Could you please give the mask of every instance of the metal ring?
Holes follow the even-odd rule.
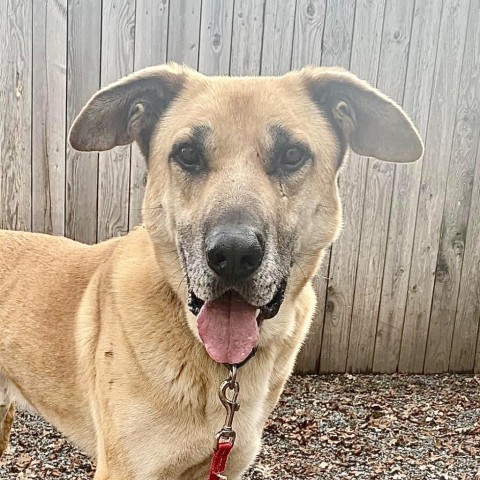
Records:
[[[229,375],[229,384],[230,382],[231,389],[233,389],[236,382],[237,371],[237,367],[234,365],[232,365]]]
[[[223,428],[223,429],[218,432],[215,436],[215,441],[214,446],[215,450],[218,449],[219,444],[222,439],[230,441],[232,447],[235,443],[236,437],[236,432],[232,430]]]

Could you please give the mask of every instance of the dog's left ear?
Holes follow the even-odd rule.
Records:
[[[156,67],[146,68],[124,78],[102,89],[92,97],[74,121],[69,134],[69,143],[74,149],[82,151],[104,151],[120,145],[124,145],[137,141],[144,155],[148,158],[150,139],[156,124],[164,111],[172,100],[180,91],[190,70],[175,64],[169,64]]]
[[[307,89],[315,102],[327,115],[334,124],[335,129],[342,136],[341,140],[350,146],[353,151],[361,155],[370,156],[382,160],[394,162],[411,162],[417,160],[423,155],[424,147],[418,132],[409,118],[399,105],[382,93],[351,73],[339,68],[311,67],[304,69],[301,73]]]

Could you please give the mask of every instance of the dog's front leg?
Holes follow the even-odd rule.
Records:
[[[104,442],[102,436],[99,436],[97,448],[97,463],[95,475],[93,480],[117,480],[117,478],[109,466],[107,453]]]
[[[108,459],[105,451],[99,452],[99,456],[97,460],[97,466],[95,475],[93,480],[132,480],[133,476],[129,474],[122,464],[122,462],[117,458],[113,455],[108,455]]]
[[[136,478],[131,470],[125,455],[121,449],[121,443],[115,433],[116,427],[111,415],[105,407],[105,405],[97,404],[93,411],[95,422],[97,440],[96,459],[96,470],[94,480],[132,480]]]
[[[13,422],[15,409],[12,401],[10,404],[0,404],[0,458],[1,458],[8,445],[10,434],[11,429]]]

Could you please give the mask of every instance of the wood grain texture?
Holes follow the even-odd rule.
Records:
[[[32,231],[61,235],[65,234],[65,184],[66,126],[66,101],[67,21],[67,0],[47,1],[33,2],[33,92],[32,143],[32,175],[35,180],[32,186]]]
[[[230,75],[258,75],[260,72],[260,68],[264,22],[265,4],[266,0],[257,0],[253,2],[250,0],[235,0],[234,7],[233,29],[232,38],[230,66]]]
[[[477,148],[477,157],[471,208],[471,212],[467,232],[465,255],[469,255],[467,265],[468,265],[462,278],[462,287],[460,291],[459,302],[463,299],[465,300],[465,310],[458,310],[459,314],[469,319],[469,323],[474,326],[470,330],[472,338],[475,338],[475,324],[477,327],[476,337],[477,335],[476,355],[474,369],[475,374],[480,372],[480,275],[478,274],[480,267],[480,248],[479,244],[480,232],[480,139]],[[458,371],[464,371],[462,366]],[[463,328],[460,323],[458,329]],[[466,354],[463,358],[469,358]]]
[[[266,0],[262,49],[261,75],[280,75],[290,70],[293,42],[293,35],[296,5],[296,0]]]
[[[480,217],[475,190],[475,167],[480,168],[477,161],[480,133],[480,21],[480,0],[471,0],[463,66],[460,83],[460,93],[457,108],[457,115],[446,195],[440,249],[444,251],[443,258],[449,266],[449,275],[446,282],[441,283],[436,279],[430,329],[425,366],[425,371],[443,371],[449,368],[455,371],[469,371],[473,369],[480,310],[480,275],[473,272],[480,267],[480,236],[472,236]],[[446,316],[445,320],[437,317],[441,313]]]
[[[353,308],[347,369],[356,372],[368,372],[372,371],[377,329],[377,323],[385,261],[386,243],[388,232],[394,176],[396,164],[370,159],[368,167],[363,216]],[[407,0],[402,2],[387,2],[384,15],[381,49],[377,80],[377,87],[399,103],[403,101],[404,85],[406,75],[414,2]]]
[[[338,371],[339,367],[338,363],[343,363],[343,369],[345,365],[345,353],[348,347],[348,340],[349,324],[342,322],[343,318],[336,315],[334,303],[328,299],[328,287],[330,283],[330,273],[332,252],[330,248],[329,254],[325,258],[320,273],[321,277],[326,278],[325,290],[321,289],[317,290],[318,304],[316,322],[322,321],[322,339],[317,341],[321,346],[319,364],[319,373],[327,373],[331,371]],[[348,69],[350,64],[353,36],[355,1],[346,1],[344,2],[327,2],[323,39],[323,43],[321,63],[324,66],[339,66]],[[337,351],[340,351],[341,358],[340,362],[336,363]],[[339,349],[337,342],[343,342],[344,350]]]
[[[476,166],[475,175],[473,181],[472,198],[465,242],[464,260],[460,285],[449,367],[450,372],[471,372],[473,368],[476,373],[480,373],[480,246],[480,137],[477,142]]]
[[[469,216],[475,166],[478,134],[480,134],[480,78],[480,16],[477,2],[471,2],[470,8],[460,82],[453,141],[447,183],[436,269],[436,273],[424,369],[424,373],[439,373],[448,370],[449,364],[464,254],[467,224]],[[477,9],[473,7],[477,3]]]
[[[232,35],[233,11],[234,4],[233,0],[211,0],[203,4],[202,9],[199,60],[199,71],[205,74],[212,75],[226,75],[229,73]]]
[[[198,62],[200,31],[200,25],[202,1],[196,0],[175,0],[170,2],[168,40],[168,50],[167,54],[168,60],[183,63],[197,69]]]
[[[135,45],[134,66],[135,70],[154,65],[165,63],[167,59],[168,26],[169,18],[169,4],[168,0],[136,0],[135,17]]]
[[[322,43],[324,32],[326,9],[326,0],[297,0],[294,31],[293,46],[291,65],[291,69],[298,69],[308,65],[320,65],[322,57]]]
[[[128,215],[129,211],[130,154],[131,146],[122,146],[107,152],[100,153],[99,170],[98,201],[98,241],[126,234],[129,227]],[[133,71],[134,61],[135,15],[135,0],[104,0],[102,16],[102,52],[101,81],[102,87]]]
[[[385,264],[381,296],[373,367],[373,371],[391,373],[396,371],[398,367],[404,321],[405,307],[407,296],[409,272],[414,233],[422,160],[412,164],[396,165],[386,250]],[[416,0],[410,44],[403,105],[406,111],[410,114],[422,137],[425,138],[429,115],[429,110],[434,74],[438,35],[442,10],[442,5],[439,1],[433,9],[430,0]]]
[[[79,0],[68,3],[68,47],[67,70],[67,123],[68,129],[81,109],[100,86],[101,28],[102,18],[101,3],[95,0]],[[98,153],[81,153],[74,150],[67,143],[66,164],[66,235],[70,238],[90,244],[97,242]]]
[[[134,71],[150,66],[165,63],[167,58],[169,5],[168,0],[136,0],[135,21],[135,36]],[[142,204],[147,178],[147,164],[137,144],[132,144],[131,161],[129,207],[129,230],[142,223],[141,213]]]
[[[346,162],[339,179],[340,194],[344,210],[344,228],[340,237],[333,246],[327,294],[327,306],[325,314],[324,340],[325,352],[322,348],[321,370],[325,372],[342,372],[346,369],[349,346],[350,327],[352,318],[352,310],[358,260],[367,167],[367,159],[360,157],[352,152],[351,156]],[[357,2],[350,69],[362,78],[375,84],[378,67],[385,1],[381,0],[364,0]],[[354,336],[351,340],[352,349],[355,349],[356,341]]]
[[[0,104],[4,110],[0,127],[0,228],[19,230],[31,230],[31,125],[32,80],[32,0],[4,0],[0,13],[0,37],[3,43],[0,49]]]
[[[444,3],[438,45],[438,50],[431,106],[431,112],[426,140],[426,148],[422,168],[422,177],[419,194],[416,225],[408,292],[402,347],[399,365],[400,371],[423,372],[424,362],[435,275],[441,276],[447,274],[446,269],[436,269],[437,258],[445,193],[456,113],[451,104],[452,92],[457,92],[452,99],[455,103],[457,98],[464,47],[469,5],[469,0],[446,0]]]
[[[324,66],[339,66],[348,69],[350,65],[353,35],[353,30],[355,14],[355,0],[346,0],[341,2],[334,2],[330,1],[326,2],[325,22],[322,51],[321,64]]]
[[[339,66],[349,69],[352,46],[355,6],[355,0],[340,2],[326,2],[321,62],[322,66]],[[326,308],[331,309],[333,304],[327,302],[331,256],[331,247],[324,260],[319,273],[319,279],[324,281],[317,281],[317,307],[316,318],[312,327],[313,332],[307,341],[307,345],[318,344],[319,348],[318,370],[321,374],[325,366],[327,372],[330,368],[329,363],[335,349],[334,343],[339,338],[344,338],[345,335],[340,329],[345,325],[334,323],[338,318],[334,315],[328,315],[328,326],[326,322]],[[320,330],[321,339],[314,339],[315,331]]]
[[[298,0],[295,21],[293,41],[292,64],[292,69],[298,69],[308,65],[321,64],[322,42],[325,20],[326,5],[324,0]],[[304,373],[316,373],[318,370],[322,336],[324,311],[330,253],[328,249],[319,273],[314,282],[314,286],[317,293],[317,303],[316,314],[307,338],[297,359],[296,369]]]

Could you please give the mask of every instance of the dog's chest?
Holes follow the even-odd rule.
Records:
[[[213,396],[203,411],[179,408],[174,415],[153,420],[145,415],[136,416],[135,423],[130,425],[133,443],[137,447],[128,452],[131,462],[140,467],[140,471],[136,472],[135,478],[154,480],[166,478],[173,480],[203,480],[207,478],[213,451],[215,435],[225,422],[225,411],[219,400]],[[229,480],[236,480],[254,458],[260,447],[260,439],[265,416],[262,398],[258,397],[252,400],[244,401],[236,415],[233,426],[237,434],[237,439],[230,455],[226,474]]]
[[[260,447],[260,440],[263,427],[263,413],[260,405],[251,405],[244,405],[244,411],[239,411],[233,425],[236,435],[234,446],[229,456],[226,474],[228,474],[228,478],[232,480],[239,478],[240,473],[252,462]],[[197,445],[203,445],[202,459],[185,470],[180,478],[182,480],[187,480],[197,479],[202,480],[206,478],[211,463],[213,451],[215,434],[224,423],[224,415],[219,415],[210,422],[209,426],[204,433],[196,437]]]
[[[253,460],[257,454],[260,448],[260,441],[263,424],[260,420],[260,415],[254,422],[252,416],[241,416],[234,426],[237,435],[236,440],[228,458],[226,474],[229,480],[235,480],[239,479],[241,474]],[[186,463],[195,462],[183,470],[178,480],[204,480],[208,477],[208,473],[212,460],[214,449],[214,439],[215,435],[208,435],[208,438],[204,436],[195,438],[198,446],[202,446],[196,461],[192,455]],[[213,432],[219,428],[212,425],[210,429]],[[192,453],[192,449],[188,449],[187,455]]]

